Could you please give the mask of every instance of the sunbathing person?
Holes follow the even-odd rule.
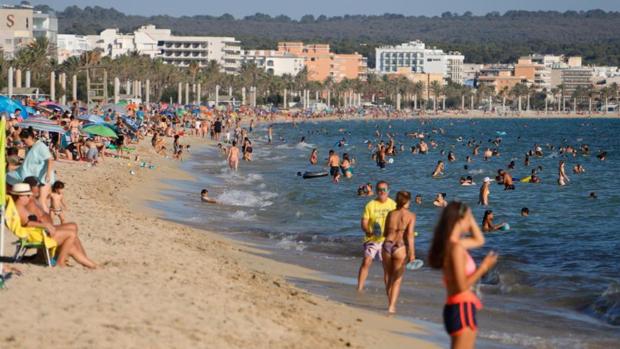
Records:
[[[86,267],[95,269],[98,266],[86,256],[80,243],[76,232],[62,226],[55,226],[51,223],[43,221],[39,216],[28,210],[28,205],[32,200],[33,193],[30,187],[27,183],[16,183],[13,187],[10,192],[13,199],[23,227],[36,227],[45,229],[50,236],[58,243],[58,251],[56,265],[63,267],[67,265],[67,257],[72,257],[79,263]]]

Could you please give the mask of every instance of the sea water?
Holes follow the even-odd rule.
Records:
[[[274,144],[266,144],[266,124],[259,126],[250,136],[254,146],[254,162],[241,162],[237,173],[230,172],[223,156],[213,147],[199,153],[183,166],[197,177],[197,182],[175,182],[177,190],[168,193],[172,199],[154,206],[171,213],[168,218],[234,236],[261,241],[285,261],[299,263],[330,274],[333,278],[329,284],[303,283],[304,287],[322,292],[348,303],[384,311],[385,303],[381,282],[381,270],[376,266],[371,272],[368,294],[361,298],[352,291],[361,255],[360,215],[368,198],[357,197],[356,192],[359,185],[384,179],[390,183],[392,198],[399,189],[422,195],[423,203],[411,207],[417,216],[416,250],[418,258],[425,258],[440,210],[431,205],[436,193],[447,193],[446,199],[463,201],[471,206],[479,222],[485,209],[477,205],[479,185],[484,177],[494,178],[500,168],[505,169],[513,159],[517,166],[509,172],[516,178],[529,176],[531,169],[540,167],[541,184],[515,182],[516,191],[504,191],[503,186],[491,184],[490,207],[494,212],[495,223],[508,222],[512,229],[486,235],[487,245],[473,254],[478,263],[489,250],[497,251],[500,256],[497,267],[483,279],[477,290],[486,306],[480,314],[481,338],[518,347],[606,347],[620,340],[620,181],[618,174],[620,167],[620,120],[588,119],[560,120],[444,119],[425,120],[302,122],[293,127],[289,124],[274,124]],[[399,314],[439,323],[444,296],[439,273],[426,267],[405,274]],[[343,178],[335,185],[329,177],[303,180],[297,172],[325,170],[327,154],[331,148],[340,154],[347,153],[355,160],[352,179]],[[393,134],[397,148],[405,147],[385,169],[379,169],[371,158],[366,142],[388,141],[387,133]],[[409,149],[419,141],[408,136],[410,132],[424,132],[426,142],[435,141],[438,145],[425,155],[411,153]],[[557,146],[589,144],[591,155],[559,155]],[[557,186],[558,162],[565,159],[570,183],[564,187]],[[483,161],[482,152],[501,136],[500,156]],[[524,154],[537,144],[543,148],[543,157],[531,157],[529,166],[524,165]],[[204,186],[221,205],[208,205],[200,202],[199,193]],[[430,178],[438,159],[446,163],[445,176],[440,179]],[[481,141],[480,155],[474,157],[466,142],[471,139]],[[319,151],[319,165],[311,166],[307,160],[313,147]],[[459,177],[470,175],[477,185],[466,187],[459,185]],[[572,165],[581,163],[587,171],[579,175],[572,174]],[[599,150],[608,151],[607,159],[601,162],[595,156]],[[447,162],[448,150],[456,154],[457,162]],[[529,207],[530,217],[520,217],[521,207]],[[589,198],[589,192],[596,192],[598,199]],[[473,162],[464,162],[467,155],[472,156]],[[347,145],[338,147],[340,139]]]

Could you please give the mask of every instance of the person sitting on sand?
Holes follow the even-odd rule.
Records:
[[[204,202],[214,204],[218,203],[217,202],[216,200],[212,199],[208,196],[208,191],[207,189],[203,189],[201,192],[201,201]]]
[[[448,204],[449,203],[445,200],[446,194],[447,193],[438,193],[434,201],[433,200],[433,204],[435,207],[439,207],[442,208],[447,206]]]
[[[494,215],[492,210],[486,210],[483,217],[482,228],[483,232],[491,232],[499,230],[506,224],[504,223],[496,225],[493,224]]]
[[[406,263],[415,261],[414,234],[414,230],[416,219],[416,215],[409,210],[411,198],[411,193],[404,191],[399,191],[396,196],[396,209],[389,212],[386,218],[384,234],[385,239],[382,248],[382,259],[384,271],[387,275],[386,293],[388,297],[388,313],[392,314],[396,313],[396,307]]]
[[[94,262],[87,257],[82,245],[77,236],[77,231],[67,228],[67,224],[59,225],[53,225],[48,216],[46,221],[44,217],[29,210],[29,206],[32,200],[33,194],[30,187],[27,183],[16,183],[8,193],[12,196],[23,227],[36,227],[45,229],[48,234],[57,242],[58,246],[56,265],[62,267],[67,266],[67,258],[71,257],[84,266],[90,268],[96,268],[97,266]]]
[[[444,173],[444,164],[442,160],[439,160],[432,174],[432,177],[436,178],[442,176]]]

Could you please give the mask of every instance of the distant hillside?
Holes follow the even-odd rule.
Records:
[[[219,35],[234,36],[241,40],[244,48],[274,48],[278,40],[302,40],[308,42],[329,42],[336,52],[349,52],[356,51],[369,56],[369,65],[374,66],[374,48],[381,44],[392,44],[419,39],[445,50],[458,50],[465,54],[467,62],[504,62],[515,61],[519,56],[533,52],[583,55],[585,63],[620,65],[620,13],[595,10],[585,12],[521,11],[509,11],[503,14],[495,12],[482,16],[474,16],[470,13],[459,15],[447,12],[438,17],[410,16],[388,14],[377,16],[353,15],[331,17],[307,15],[296,21],[286,16],[273,17],[258,13],[239,20],[227,14],[218,17],[203,15],[188,17],[153,16],[149,17],[126,15],[114,9],[70,6],[58,13],[61,33],[96,34],[106,28],[115,27],[124,32],[129,32],[144,24],[153,24],[159,27],[172,29],[176,35]],[[52,10],[47,6],[37,6],[42,10]]]

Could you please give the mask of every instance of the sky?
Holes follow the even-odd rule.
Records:
[[[169,15],[173,16],[186,15],[218,15],[229,13],[238,18],[259,12],[274,15],[284,14],[293,18],[298,18],[305,14],[332,16],[350,14],[372,14],[395,13],[407,15],[425,15],[429,16],[438,15],[447,11],[461,13],[469,11],[475,14],[485,14],[492,11],[504,12],[508,10],[554,10],[558,11],[600,9],[614,11],[620,11],[620,0],[458,0],[383,0],[379,1],[341,0],[312,0],[308,1],[290,0],[210,0],[75,0],[30,0],[33,5],[46,4],[57,10],[62,10],[69,5],[76,5],[83,7],[96,5],[107,8],[112,7],[127,14],[144,15]],[[0,3],[16,4],[20,0],[0,0]]]

